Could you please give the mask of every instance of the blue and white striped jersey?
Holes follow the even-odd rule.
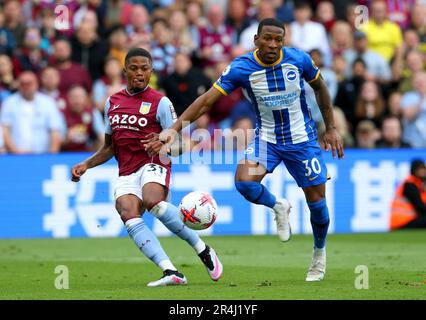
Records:
[[[214,83],[214,87],[219,90],[222,94],[226,95],[241,86],[246,97],[254,104],[257,116],[256,130],[258,138],[274,144],[296,144],[317,139],[317,131],[305,98],[304,79],[308,82],[316,80],[320,76],[320,71],[314,64],[309,55],[300,49],[283,47],[279,58],[274,64],[268,65],[263,63],[259,58],[256,50],[234,59],[230,65],[225,69],[219,79]]]

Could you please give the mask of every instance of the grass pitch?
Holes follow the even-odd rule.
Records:
[[[146,287],[147,282],[160,278],[161,272],[139,252],[129,238],[83,239],[62,239],[0,240],[0,299],[196,299],[379,299],[426,299],[426,231],[402,231],[393,233],[371,234],[329,235],[327,249],[327,274],[323,282],[307,284],[304,280],[311,257],[312,237],[308,235],[295,235],[289,243],[281,243],[276,236],[238,236],[204,237],[205,241],[216,249],[224,265],[224,276],[217,284],[210,280],[201,262],[190,247],[178,238],[160,238],[164,248],[180,271],[185,274],[189,281],[188,286],[152,288]],[[55,288],[55,268],[59,265],[66,265],[69,271],[69,290],[59,290]],[[361,290],[355,289],[355,268],[359,265],[368,266],[369,288]]]

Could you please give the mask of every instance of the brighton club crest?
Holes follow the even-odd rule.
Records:
[[[142,102],[140,107],[139,112],[144,115],[148,114],[150,110],[152,104],[148,102]]]

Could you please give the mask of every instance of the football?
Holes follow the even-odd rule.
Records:
[[[205,192],[198,191],[194,191],[186,195],[182,200],[179,205],[180,213],[181,218],[185,225],[192,229],[197,230],[201,230],[209,228],[216,220],[217,210],[217,204],[214,198],[209,194]]]

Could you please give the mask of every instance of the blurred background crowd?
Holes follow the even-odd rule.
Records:
[[[172,101],[178,115],[198,96],[207,90],[233,58],[254,49],[253,38],[261,19],[275,17],[283,21],[286,28],[286,45],[300,48],[308,52],[321,71],[330,91],[335,109],[335,118],[347,148],[426,148],[426,0],[335,0],[331,1],[243,0],[83,0],[56,1],[38,0],[0,0],[0,153],[21,154],[72,151],[94,151],[103,141],[104,129],[103,110],[105,101],[109,96],[125,87],[125,79],[122,72],[126,52],[132,47],[142,47],[151,51],[155,72],[150,83],[152,87],[164,92]],[[229,134],[248,131],[239,129],[252,129],[255,123],[253,107],[244,97],[240,89],[219,100],[209,113],[198,120],[194,127],[212,133],[220,129]],[[321,114],[316,103],[314,91],[305,83],[307,101],[320,133],[324,130]],[[221,141],[214,136],[209,142],[212,149],[224,148]],[[245,145],[233,144],[232,148],[244,149]]]

